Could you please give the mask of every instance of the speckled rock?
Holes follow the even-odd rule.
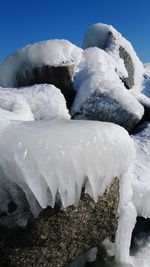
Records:
[[[14,81],[15,79],[15,86],[18,87],[30,86],[36,84],[44,84],[44,83],[56,85],[55,86],[60,89],[66,100],[68,108],[71,106],[74,99],[75,93],[73,89],[73,84],[72,80],[74,75],[74,65],[71,65],[53,66],[44,65],[40,67],[29,68],[25,70],[19,70],[19,72],[17,72]]]
[[[113,235],[116,230],[118,218],[117,217],[117,210],[119,198],[119,183],[118,179],[115,179],[111,186],[107,189],[103,195],[98,198],[98,203],[94,203],[90,196],[83,192],[81,199],[76,207],[72,206],[62,210],[56,205],[54,209],[50,208],[43,211],[40,215],[38,219],[31,219],[26,228],[14,228],[10,230],[0,227],[0,266],[21,267],[60,267],[64,266],[93,247],[98,245],[103,240],[107,237]]]
[[[124,63],[125,66],[128,73],[128,77],[126,78],[122,78],[122,82],[123,81],[126,88],[129,89],[133,87],[134,85],[134,68],[132,59],[128,52],[121,46],[119,48],[119,54],[122,59],[123,59]]]

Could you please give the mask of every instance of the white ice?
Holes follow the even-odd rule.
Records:
[[[25,121],[49,119],[63,118],[70,119],[69,111],[67,110],[66,103],[65,99],[60,90],[53,85],[42,84],[40,85],[36,85],[22,88],[18,89],[14,88],[6,88],[0,87],[0,117],[4,119],[13,120],[18,120]]]
[[[54,207],[56,198],[56,195],[60,197],[63,208],[73,204],[79,200],[82,187],[85,183],[85,190],[97,201],[98,196],[103,194],[106,188],[110,185],[114,178],[123,176],[134,160],[135,154],[134,145],[126,130],[115,124],[90,121],[50,120],[48,121],[22,122],[12,122],[0,131],[0,173],[6,176],[8,181],[16,184],[22,189],[26,196],[33,214],[37,215],[39,204],[43,209],[49,206]],[[5,180],[3,175],[0,178],[2,184]],[[0,203],[5,203],[5,199],[1,199]],[[125,201],[129,201],[127,198]]]
[[[36,67],[46,65],[53,66],[68,65],[73,64],[77,65],[80,60],[80,58],[82,54],[82,49],[74,45],[70,42],[66,40],[60,39],[56,39],[52,40],[49,40],[40,42],[30,45],[28,45],[15,52],[13,55],[9,56],[4,60],[0,66],[0,85],[2,86],[13,87],[16,85],[15,75],[18,71],[22,71],[32,67]]]

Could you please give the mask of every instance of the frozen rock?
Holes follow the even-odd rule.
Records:
[[[72,82],[75,71],[79,61],[82,54],[82,49],[74,45],[66,40],[50,40],[41,42],[26,46],[22,48],[12,55],[6,58],[0,66],[0,85],[7,87],[16,87],[29,86],[35,84],[42,84],[44,83],[53,84],[61,90],[65,97],[67,101],[67,105],[70,107],[72,103],[74,96],[73,86]]]
[[[77,92],[73,105],[71,109],[71,114],[74,119],[85,119],[92,120],[107,121],[115,123],[121,125],[129,131],[131,131],[134,127],[141,119],[144,113],[144,108],[139,102],[133,94],[125,88],[116,71],[116,63],[112,57],[104,51],[100,49],[95,47],[84,50],[83,57],[80,63],[78,72],[76,75],[74,84]]]
[[[61,206],[65,208],[78,202],[80,198],[82,187],[85,186],[85,191],[89,193],[96,202],[99,195],[103,194],[105,190],[112,182],[115,177],[121,177],[128,168],[134,158],[134,148],[132,140],[123,128],[113,124],[98,122],[63,120],[50,120],[48,121],[22,122],[12,122],[8,125],[4,126],[0,131],[0,148],[1,152],[0,159],[0,178],[2,194],[0,196],[0,211],[7,214],[8,210],[8,201],[11,199],[21,211],[22,209],[22,195],[19,194],[18,187],[22,190],[29,204],[31,210],[34,216],[38,215],[40,211],[48,206],[54,207],[55,202],[59,201]],[[15,213],[10,214],[9,224],[13,223],[18,220],[18,210],[16,208]],[[5,218],[1,217],[0,222],[5,224]],[[18,190],[18,194],[14,193]],[[20,221],[22,216],[19,216]]]

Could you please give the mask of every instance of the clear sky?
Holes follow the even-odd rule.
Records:
[[[115,0],[55,0],[2,0],[0,4],[0,62],[5,57],[13,52],[17,49],[23,46],[37,41],[55,38],[64,38],[69,40],[79,46],[82,45],[83,34],[90,25],[99,22],[111,24],[127,38],[131,42],[140,58],[144,62],[150,62],[150,0],[132,0],[125,0],[121,1]]]

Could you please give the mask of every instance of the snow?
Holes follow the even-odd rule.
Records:
[[[134,165],[134,172],[135,178],[133,181],[133,202],[137,210],[138,214],[139,215],[146,218],[150,217],[150,197],[149,199],[150,193],[150,122],[146,123],[145,123],[143,127],[144,129],[135,135],[133,137],[135,143],[136,149],[136,159]]]
[[[41,84],[43,85],[36,85],[22,88],[18,89],[14,88],[6,88],[0,87],[0,117],[11,120],[18,120],[25,121],[49,119],[64,118],[69,119],[70,117],[69,113],[66,106],[66,102],[64,97],[58,88],[53,85]]]
[[[95,46],[105,50],[108,53],[118,62],[118,66],[117,69],[121,71],[122,75],[125,75],[122,71],[123,66],[120,60],[119,53],[119,46],[122,46],[129,54],[133,62],[134,70],[134,90],[139,91],[143,90],[142,89],[142,83],[144,71],[143,65],[136,54],[130,42],[125,39],[117,30],[113,28],[113,26],[105,24],[98,23],[90,26],[85,34],[83,41],[83,48],[85,49],[89,47],[95,47]],[[108,42],[110,34],[111,32],[113,36],[110,43],[108,43]]]
[[[103,194],[105,190],[111,183],[115,177],[121,178],[131,166],[135,156],[135,151],[133,142],[126,130],[115,124],[90,121],[76,121],[59,119],[59,120],[24,122],[12,122],[0,131],[0,148],[1,152],[0,157],[0,179],[2,187],[4,188],[3,193],[0,197],[0,202],[4,210],[7,210],[8,199],[2,196],[7,195],[6,190],[11,184],[19,186],[25,194],[31,210],[35,217],[40,211],[48,206],[54,207],[55,203],[59,197],[64,208],[77,202],[80,198],[82,186],[85,185],[85,191],[91,195],[96,202],[99,195]],[[11,185],[10,193],[10,197],[21,206],[18,195],[16,201],[13,188]]]
[[[15,87],[16,83],[15,76],[17,72],[25,70],[29,68],[38,67],[40,67],[44,65],[54,66],[67,65],[73,64],[77,65],[80,60],[80,58],[82,54],[82,49],[74,45],[70,42],[66,40],[60,39],[56,39],[52,40],[49,40],[40,42],[30,45],[28,45],[22,48],[17,51],[12,55],[6,58],[0,66],[0,85],[2,86],[11,87]]]
[[[78,74],[77,72],[74,83],[77,93],[73,105],[71,109],[71,115],[73,116],[77,114],[79,115],[81,119],[84,118],[84,113],[87,110],[91,110],[90,112],[96,108],[98,113],[103,110],[107,117],[103,120],[112,121],[112,115],[115,122],[118,123],[123,119],[123,114],[118,113],[118,103],[130,114],[134,114],[138,119],[142,118],[144,111],[142,106],[134,96],[124,86],[122,82],[116,72],[116,66],[114,61],[111,56],[104,51],[98,48],[94,47],[85,50],[83,54],[82,60],[80,61]],[[97,96],[97,102],[93,104],[91,98],[94,92],[98,95],[100,94],[100,100]],[[111,97],[113,103],[106,101],[103,104],[102,96]]]
[[[150,63],[145,63],[144,66],[144,72],[146,76],[150,77]]]
[[[126,173],[121,180],[120,189],[120,193],[119,216],[119,220],[115,243],[116,249],[115,256],[117,261],[125,263],[129,263],[135,267],[140,266],[138,261],[143,262],[143,261],[139,253],[133,257],[129,256],[130,254],[131,235],[135,225],[137,216],[141,216],[145,218],[150,218],[150,165],[150,122],[148,122],[139,127],[139,133],[132,136],[135,145],[136,153],[136,157],[130,173],[130,179],[128,179],[129,175]],[[148,252],[149,246],[148,242],[148,246],[142,249],[142,253]],[[147,261],[149,267],[149,262],[146,257],[145,265]],[[125,178],[127,174],[127,179]]]

